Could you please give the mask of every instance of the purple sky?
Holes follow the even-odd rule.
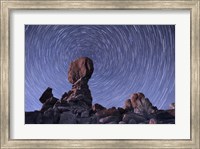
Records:
[[[53,93],[55,97],[60,98],[65,91],[69,91],[71,89],[71,85],[67,79],[67,73],[70,62],[82,56],[86,56],[92,59],[94,63],[94,72],[89,82],[89,87],[90,87],[93,99],[93,103],[98,103],[108,108],[113,106],[120,107],[124,106],[124,101],[129,98],[132,93],[141,92],[156,106],[163,109],[168,108],[170,103],[175,102],[175,25],[25,25],[25,32],[25,111],[31,111],[41,109],[41,103],[39,102],[39,98],[46,88],[49,87],[53,88]]]

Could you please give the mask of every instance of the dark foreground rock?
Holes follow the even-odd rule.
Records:
[[[52,97],[46,101],[43,105],[40,111],[29,112],[25,112],[25,123],[28,124],[175,124],[175,109],[165,110],[157,110],[153,112],[148,112],[151,106],[141,107],[139,108],[144,110],[141,112],[135,112],[135,110],[132,106],[131,108],[126,106],[123,108],[118,107],[118,108],[113,107],[108,109],[99,104],[95,104],[90,106],[85,103],[82,99],[73,101],[61,100],[56,99]],[[125,101],[125,105],[128,103]]]
[[[170,110],[158,110],[157,107],[153,106],[149,99],[145,97],[144,93],[136,93],[132,94],[130,98],[125,101],[123,108],[119,107],[106,108],[100,104],[96,103],[92,105],[92,96],[88,84],[88,82],[91,77],[94,70],[92,60],[86,57],[83,57],[78,59],[71,63],[68,72],[68,79],[71,84],[72,82],[72,89],[69,91],[64,93],[60,99],[58,99],[53,96],[52,89],[48,87],[41,96],[39,100],[43,105],[39,111],[29,112],[25,112],[25,124],[175,124],[175,105],[174,103],[170,105]]]

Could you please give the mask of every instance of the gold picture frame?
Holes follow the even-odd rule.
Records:
[[[127,1],[108,1],[104,0],[98,1],[53,1],[49,0],[45,1],[29,1],[15,0],[11,1],[7,0],[1,0],[1,74],[1,91],[0,89],[1,97],[1,114],[0,118],[1,122],[1,148],[192,148],[196,149],[200,148],[200,115],[199,111],[200,107],[199,100],[200,102],[200,72],[199,74],[200,66],[200,36],[199,32],[200,22],[200,0],[189,1],[191,0],[173,1]],[[100,140],[34,140],[9,139],[10,130],[10,84],[9,56],[10,38],[10,12],[15,9],[22,10],[36,9],[40,10],[44,9],[48,10],[49,9],[59,10],[64,9],[101,9],[105,10],[110,9],[121,9],[154,10],[164,9],[165,10],[190,10],[191,22],[191,29],[190,38],[191,42],[190,49],[191,56],[190,65],[190,79],[191,87],[190,91],[191,103],[190,108],[191,106],[191,129],[190,127],[191,138],[187,140],[126,140],[112,140],[108,139]]]

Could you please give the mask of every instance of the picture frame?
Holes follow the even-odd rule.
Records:
[[[12,1],[2,0],[1,3],[1,92],[1,118],[0,116],[1,124],[1,148],[199,148],[200,146],[200,128],[200,119],[199,110],[200,106],[199,102],[200,98],[200,87],[199,83],[200,81],[199,77],[200,77],[199,71],[200,65],[200,44],[199,40],[200,12],[199,13],[200,5],[200,0],[190,1],[103,1],[34,1],[24,1],[18,0]],[[137,140],[133,140],[119,139],[121,140],[105,139],[96,140],[92,139],[91,140],[69,139],[38,139],[30,140],[24,139],[11,139],[9,134],[11,130],[10,127],[10,90],[11,86],[10,77],[10,37],[11,39],[10,30],[10,16],[11,10],[21,10],[60,10],[64,9],[81,10],[98,10],[96,9],[105,10],[118,10],[116,9],[125,10],[190,10],[191,21],[190,38],[190,51],[191,55],[190,60],[190,109],[190,118],[191,116],[190,125],[190,139],[185,140],[177,139],[169,140],[171,139],[157,139],[147,140],[141,139]]]

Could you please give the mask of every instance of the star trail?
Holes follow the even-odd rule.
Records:
[[[175,25],[25,25],[25,111],[31,111],[40,109],[42,105],[39,101],[39,98],[47,87],[53,88],[53,93],[55,97],[60,98],[64,92],[69,91],[72,85],[67,81],[67,75],[69,64],[74,60],[80,57],[85,56],[91,58],[94,63],[94,73],[89,81],[89,85],[93,99],[93,104],[98,103],[108,108],[113,106],[118,107],[123,107],[125,100],[129,98],[132,93],[141,92],[156,106],[160,109],[167,109],[170,103],[175,102]]]

